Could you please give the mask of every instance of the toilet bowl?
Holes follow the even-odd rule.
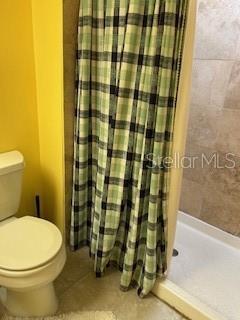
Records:
[[[0,262],[0,300],[10,314],[16,316],[21,316],[32,317],[37,316],[42,317],[54,314],[57,310],[58,304],[53,283],[62,270],[66,260],[66,253],[64,244],[61,233],[55,225],[48,221],[38,218],[30,216],[26,216],[19,218],[13,217],[19,204],[20,182],[21,175],[20,173],[23,169],[23,157],[18,151],[0,154]]]
[[[17,316],[45,316],[54,314],[57,310],[58,305],[53,283],[62,270],[65,263],[66,257],[65,247],[63,243],[61,234],[55,225],[45,220],[27,216],[16,219],[11,219],[11,221],[4,221],[0,226],[0,284],[2,287],[0,290],[0,299],[10,314]]]

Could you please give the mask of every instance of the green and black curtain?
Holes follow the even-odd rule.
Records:
[[[89,246],[91,256],[95,258],[95,273],[101,276],[109,263],[114,263],[122,271],[121,288],[126,291],[131,285],[137,287],[140,296],[146,295],[152,288],[157,277],[166,275],[167,265],[166,253],[167,245],[167,218],[166,214],[170,168],[162,164],[162,159],[171,155],[174,121],[186,17],[188,0],[80,0],[76,78],[76,99],[74,153],[74,178],[72,204],[71,233],[71,248],[77,249],[85,245]]]

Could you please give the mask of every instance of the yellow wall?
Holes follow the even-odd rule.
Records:
[[[0,1],[0,37],[1,41],[0,48],[0,153],[16,149],[22,152],[26,161],[26,167],[24,175],[23,192],[20,214],[34,214],[35,208],[35,194],[41,194],[42,215],[56,224],[63,230],[64,224],[64,186],[63,117],[63,74],[62,31],[62,3],[58,0],[12,0],[10,1]]]
[[[195,27],[196,22],[197,0],[189,0],[188,7],[188,12],[186,24],[185,37],[182,60],[182,63],[177,101],[176,112],[174,123],[173,148],[173,155],[177,155],[181,158],[184,156],[189,114],[189,107],[192,71],[193,53],[194,49]],[[168,267],[171,261],[176,229],[177,214],[179,207],[179,202],[181,190],[182,172],[182,168],[177,166],[171,170],[170,185],[167,216],[168,218],[168,250],[167,254],[168,262]]]
[[[173,155],[177,155],[181,158],[184,154],[188,125],[189,103],[191,83],[192,66],[196,18],[197,4],[197,0],[189,0],[188,9],[187,21],[185,35],[185,39],[183,51],[182,64],[179,87],[174,127],[173,146]],[[169,197],[167,213],[168,221],[168,233],[167,237],[168,245],[167,258],[168,266],[170,266],[175,235],[177,218],[177,214],[179,206],[179,201],[181,189],[182,171],[182,167],[176,167],[171,169],[170,184]],[[152,292],[158,297],[171,305],[175,306],[178,310],[183,311],[180,304],[183,302],[176,298],[176,294],[178,294],[171,285],[169,286],[168,280],[159,279],[156,282]]]
[[[195,29],[197,5],[197,0],[189,0],[189,5],[187,21],[183,54],[182,67],[180,78],[178,97],[175,119],[174,135],[173,140],[173,153],[177,154],[181,157],[184,153],[187,130],[189,107],[189,100],[191,84],[191,78]],[[153,289],[153,294],[173,307],[190,319],[202,320],[205,319],[214,319],[214,316],[209,316],[208,311],[197,305],[190,295],[190,298],[176,285],[167,279],[163,280],[157,280]],[[181,168],[174,168],[171,173],[169,198],[168,213],[168,248],[167,257],[169,266],[171,261],[176,227],[177,213],[179,206],[179,201],[181,188],[182,170]]]
[[[35,208],[35,195],[40,192],[39,144],[38,133],[37,105],[36,101],[35,78],[33,47],[32,25],[31,12],[31,0],[17,1],[0,1],[0,152],[4,152],[16,149],[23,153],[26,161],[26,168],[24,174],[22,203],[19,214],[34,214]]]
[[[33,30],[34,45],[36,69],[37,97],[39,128],[40,160],[42,171],[42,179],[43,189],[42,193],[43,199],[42,204],[45,217],[50,219],[59,226],[61,230],[64,230],[64,132],[63,105],[63,59],[62,18],[62,1],[56,0],[42,0],[40,1],[32,0]]]

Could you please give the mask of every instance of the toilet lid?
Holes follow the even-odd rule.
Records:
[[[12,271],[20,271],[32,269],[40,266],[46,263],[56,255],[60,249],[62,244],[62,236],[58,228],[53,224],[45,220],[28,216],[23,217],[4,224],[0,228],[0,268]]]

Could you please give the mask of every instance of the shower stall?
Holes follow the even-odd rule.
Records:
[[[182,156],[186,137],[187,142],[185,151],[186,161],[181,185],[181,169],[172,168],[168,214],[168,259],[170,261],[173,246],[177,251],[172,259],[167,279],[156,284],[153,293],[177,309],[190,319],[215,320],[240,320],[240,296],[238,288],[240,287],[240,202],[239,198],[240,172],[240,136],[239,132],[240,108],[240,7],[239,0],[189,0],[189,10],[177,109],[175,121],[174,152]],[[73,149],[74,77],[76,41],[79,0],[64,1],[65,22],[64,35],[65,115],[66,204],[66,212],[69,212],[71,199]],[[192,87],[191,92],[189,121],[187,125],[189,87]],[[176,220],[176,211],[178,211],[178,199],[181,192],[181,197],[178,216]],[[193,60],[192,55],[193,38],[195,38],[195,47]],[[69,215],[66,219],[67,231],[69,228]],[[199,159],[194,163],[193,158]],[[192,84],[190,79],[192,74]]]
[[[167,280],[155,286],[154,293],[166,301],[191,319],[236,320],[240,319],[240,296],[239,292],[240,282],[240,204],[239,196],[240,168],[240,137],[238,128],[240,116],[240,5],[238,0],[228,0],[214,1],[199,0],[197,4],[197,13],[192,78],[192,83],[189,118],[181,192],[180,209],[177,220],[173,255]]]
[[[239,319],[240,311],[240,297],[239,293],[240,279],[240,239],[211,225],[180,211],[178,218],[175,246],[178,252],[177,256],[173,257],[168,278],[179,290],[179,294],[186,298],[188,295],[188,303],[193,305],[203,314],[201,319],[231,320],[235,320]],[[187,315],[191,316],[191,312]]]

